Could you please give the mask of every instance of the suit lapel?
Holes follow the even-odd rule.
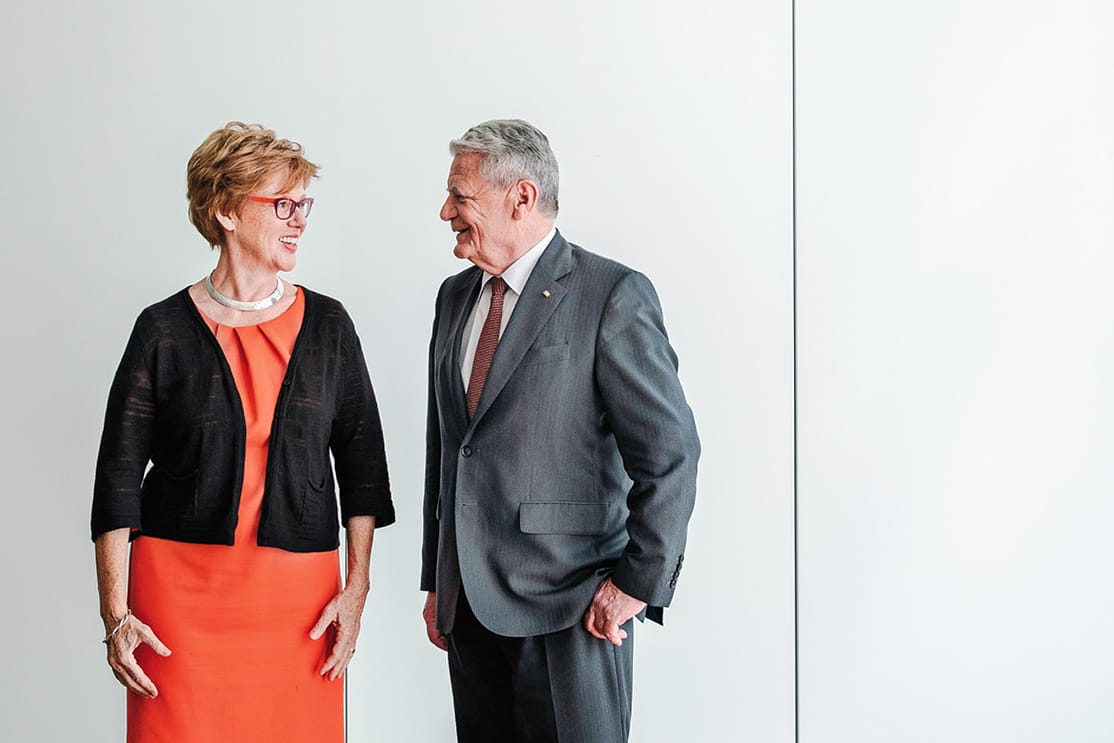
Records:
[[[473,420],[473,425],[481,418],[514,373],[522,359],[565,296],[568,291],[557,281],[571,271],[571,247],[558,232],[548,246],[530,276],[497,347]]]
[[[461,369],[463,345],[463,334],[481,284],[483,273],[478,268],[464,275],[449,304],[448,316],[453,324],[447,339],[447,348],[442,362],[444,383],[451,392],[450,397],[454,417],[467,427],[467,412],[464,383],[461,376]]]

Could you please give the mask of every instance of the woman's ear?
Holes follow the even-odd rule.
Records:
[[[239,219],[237,215],[220,212],[217,212],[215,216],[219,224],[228,232],[234,232],[238,225]]]

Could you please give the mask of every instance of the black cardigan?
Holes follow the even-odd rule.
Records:
[[[139,314],[110,390],[95,477],[91,524],[93,536],[125,526],[140,534],[192,543],[233,544],[243,475],[245,424],[240,397],[221,347],[184,289]],[[328,551],[339,546],[337,500],[329,454],[331,449],[340,491],[340,514],[346,524],[350,516],[375,515],[377,528],[394,522],[380,418],[360,344],[351,319],[338,301],[300,287],[306,296],[304,317],[278,397],[270,439],[258,544],[298,552]]]

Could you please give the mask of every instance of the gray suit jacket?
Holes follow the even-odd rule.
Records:
[[[660,621],[660,608],[670,603],[682,564],[688,522],[694,503],[699,440],[676,373],[677,359],[668,342],[656,293],[646,276],[569,243],[558,233],[546,248],[529,279],[500,340],[473,421],[467,419],[461,364],[464,326],[480,289],[482,272],[474,266],[446,280],[439,291],[430,349],[422,589],[437,591],[437,624],[442,633],[451,631],[462,584],[477,618],[490,630],[506,636],[532,636],[566,629],[580,621],[601,581],[609,574],[620,589],[658,609],[649,614]]]

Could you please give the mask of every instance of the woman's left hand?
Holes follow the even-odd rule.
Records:
[[[323,675],[328,674],[328,678],[331,682],[343,675],[355,651],[360,628],[360,621],[368,593],[368,585],[359,586],[351,583],[324,607],[319,619],[310,632],[310,638],[316,640],[321,638],[331,624],[336,628],[332,649],[319,673]]]

